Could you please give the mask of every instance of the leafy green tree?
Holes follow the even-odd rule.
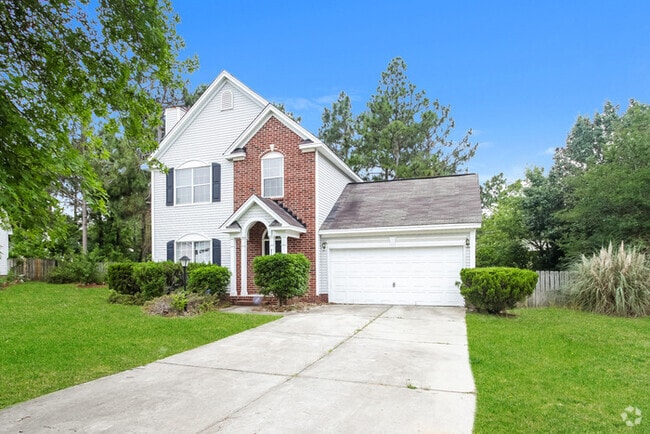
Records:
[[[270,103],[277,108],[283,113],[298,123],[300,123],[302,119],[300,118],[302,117],[294,115],[292,112],[287,111],[284,103],[274,102]]]
[[[568,235],[563,243],[571,257],[590,253],[608,245],[610,241],[617,243],[622,242],[646,248],[650,243],[650,203],[647,193],[650,189],[650,106],[633,101],[622,117],[615,130],[610,144],[604,148],[602,162],[590,166],[580,175],[570,179],[571,192],[566,208],[557,215],[568,225]]]
[[[75,175],[79,178],[84,197],[98,209],[105,210],[105,193],[91,161],[107,157],[105,143],[100,131],[107,136],[124,136],[147,152],[156,148],[155,129],[161,115],[159,101],[183,87],[182,74],[195,68],[196,59],[176,60],[184,41],[174,32],[178,18],[173,12],[169,0],[100,0],[96,2],[68,0],[41,1],[27,0],[0,3],[0,126],[0,213],[0,219],[7,220],[13,227],[50,229],[56,226],[59,204],[53,193],[61,189],[62,179]],[[72,142],[71,137],[82,137],[83,151]]]
[[[490,213],[494,211],[494,208],[497,204],[499,200],[508,190],[508,184],[502,172],[485,181],[480,187],[481,204],[484,213]]]
[[[349,100],[345,94],[341,94],[337,102],[323,113],[323,126],[319,131],[320,137],[336,149],[341,157],[366,179],[390,179],[456,174],[475,154],[477,145],[470,142],[471,130],[457,143],[449,137],[454,127],[454,120],[450,117],[450,106],[443,106],[437,100],[431,101],[409,81],[406,75],[406,64],[399,56],[390,62],[380,81],[376,93],[367,104],[367,109],[352,122]]]
[[[532,268],[538,270],[554,270],[559,268],[563,253],[559,243],[562,236],[562,226],[554,214],[563,208],[563,197],[555,178],[551,176],[545,176],[543,169],[535,167],[526,171],[525,187],[523,189],[523,198],[521,204],[524,225],[527,232],[527,241],[531,249],[535,252],[532,258]]]
[[[528,247],[528,232],[524,224],[524,217],[521,204],[523,199],[521,180],[499,189],[501,191],[495,196],[492,204],[488,207],[489,212],[484,214],[482,226],[477,233],[477,239],[476,258],[478,267],[491,267],[495,266],[506,267],[530,268],[533,254]],[[493,180],[497,180],[497,184],[502,185],[501,181],[505,182],[502,176],[497,175]]]

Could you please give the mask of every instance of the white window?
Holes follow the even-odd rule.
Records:
[[[263,235],[262,255],[265,256],[270,254],[270,241],[268,233],[268,231],[265,231]],[[280,237],[275,237],[275,253],[282,253],[282,241]]]
[[[204,263],[211,263],[210,241],[196,241],[192,242],[176,242],[176,263],[184,256],[190,258],[191,262]]]
[[[284,160],[283,155],[277,152],[272,152],[262,157],[262,193],[263,197],[283,197],[284,175]]]
[[[176,170],[175,182],[176,182],[175,190],[176,204],[184,204],[210,202],[211,198],[211,175],[210,166],[200,167]]]

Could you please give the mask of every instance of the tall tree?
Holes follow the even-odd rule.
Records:
[[[376,93],[367,104],[367,110],[358,117],[358,129],[361,139],[357,150],[362,166],[361,174],[364,178],[387,179],[443,175],[457,173],[466,162],[474,155],[477,145],[469,143],[470,131],[457,143],[448,138],[454,126],[449,106],[442,106],[437,100],[429,101],[424,90],[418,91],[416,86],[407,79],[406,72],[406,63],[399,57],[393,59],[383,73]]]
[[[650,202],[647,193],[650,189],[650,106],[632,101],[628,109],[617,124],[609,144],[603,149],[601,162],[589,165],[584,172],[570,180],[571,193],[567,199],[566,209],[557,214],[567,226],[567,236],[564,241],[564,246],[571,257],[597,250],[611,242],[617,243],[621,241],[646,248],[650,245]]]
[[[501,197],[508,192],[508,185],[502,172],[485,181],[480,187],[480,193],[482,209],[485,214],[489,214],[493,212]]]
[[[108,154],[101,134],[125,136],[147,153],[156,148],[155,127],[160,121],[160,100],[183,88],[182,74],[195,68],[196,59],[176,60],[184,41],[174,32],[178,18],[173,12],[169,0],[100,0],[96,2],[81,0],[57,0],[51,1],[25,0],[0,3],[0,167],[0,219],[6,219],[14,227],[46,229],[56,225],[58,202],[51,192],[61,189],[61,178],[78,176],[85,199],[99,209],[105,209],[105,192],[90,160],[105,158]],[[70,139],[72,130],[78,126],[84,139],[83,152]]]
[[[337,100],[332,104],[331,108],[325,108],[322,115],[322,125],[319,130],[319,137],[323,142],[328,144],[332,149],[342,160],[347,162],[354,170],[360,169],[359,162],[354,161],[354,157],[358,144],[358,136],[356,128],[356,120],[353,114],[350,97],[343,91],[339,95]]]

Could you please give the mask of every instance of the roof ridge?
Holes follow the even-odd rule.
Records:
[[[409,181],[424,180],[435,179],[448,178],[468,176],[472,175],[476,175],[478,174],[473,172],[471,173],[467,173],[446,175],[430,176],[424,177],[406,178],[402,178],[386,180],[361,181],[359,182],[350,182],[349,184],[357,185],[362,184],[371,184],[388,183],[404,181]]]

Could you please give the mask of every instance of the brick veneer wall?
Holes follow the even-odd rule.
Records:
[[[303,153],[299,148],[301,138],[272,116],[261,129],[245,144],[246,156],[244,160],[234,161],[234,206],[236,210],[253,194],[262,195],[261,186],[261,157],[271,151],[270,144],[274,144],[274,151],[284,155],[284,196],[278,200],[287,208],[306,226],[307,232],[301,235],[299,239],[288,238],[288,253],[302,253],[311,261],[308,301],[317,301],[316,292],[316,236],[315,219],[316,215],[315,196],[315,152]],[[247,289],[249,294],[257,293],[257,287],[253,284],[252,259],[261,253],[261,236],[264,229],[263,225],[255,224],[249,233],[248,250],[248,268]],[[237,242],[237,258],[240,258],[240,244]],[[241,282],[237,282],[238,289]]]

